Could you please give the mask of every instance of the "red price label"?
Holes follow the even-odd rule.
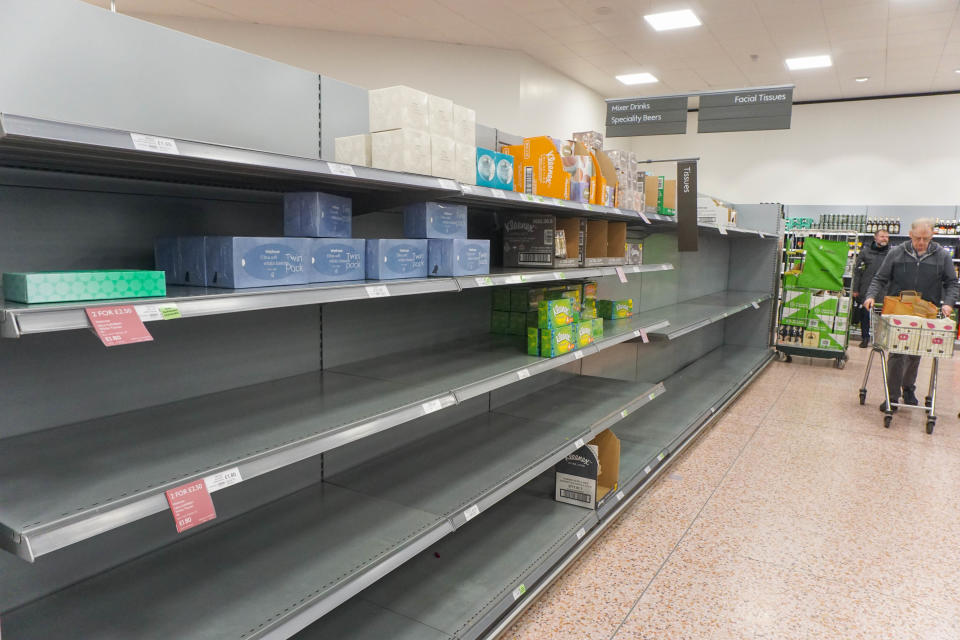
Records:
[[[85,310],[92,327],[105,346],[109,347],[142,342],[153,341],[152,337],[132,305],[88,308]]]
[[[185,531],[216,518],[216,512],[205,481],[202,479],[165,491],[166,498],[175,522],[178,533]]]

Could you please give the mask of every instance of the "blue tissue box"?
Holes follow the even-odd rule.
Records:
[[[313,237],[350,238],[352,230],[352,202],[350,198],[317,192],[304,192],[302,193],[285,193],[284,198],[284,235],[292,237]]]
[[[429,261],[429,276],[463,276],[488,274],[490,267],[490,240],[462,239],[430,239],[428,243]]]
[[[166,271],[166,280],[168,284],[202,286],[207,286],[205,236],[186,236],[184,237],[167,237],[155,239],[155,257],[156,269]]]
[[[367,239],[366,244],[366,273],[367,279],[376,279],[381,280],[411,278],[427,278],[427,239]]]
[[[209,236],[205,240],[206,247],[207,285],[212,287],[241,288],[282,285],[306,284],[310,240],[306,238]]]
[[[467,207],[463,205],[435,202],[424,202],[406,206],[404,210],[404,235],[408,238],[467,238]]]
[[[309,240],[310,252],[310,265],[308,271],[308,282],[328,282],[358,280],[365,280],[365,239],[320,238]]]
[[[514,160],[513,156],[482,148],[477,148],[476,167],[477,167],[476,180],[477,185],[506,190],[513,190],[514,172]]]

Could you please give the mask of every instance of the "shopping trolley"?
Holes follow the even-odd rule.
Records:
[[[882,315],[875,305],[871,311],[872,342],[862,386],[859,392],[860,405],[866,404],[867,385],[874,357],[878,353],[880,359],[886,407],[884,418],[884,427],[889,427],[893,417],[893,408],[922,410],[927,413],[926,433],[932,434],[936,423],[936,394],[939,359],[953,357],[956,327],[951,319],[928,319],[912,316]],[[901,403],[892,403],[887,384],[888,375],[887,366],[888,353],[932,358],[928,392],[923,407]]]

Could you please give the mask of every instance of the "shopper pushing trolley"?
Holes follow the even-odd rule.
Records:
[[[884,426],[889,426],[893,413],[902,407],[918,407],[919,403],[916,393],[916,382],[921,356],[933,357],[929,390],[923,410],[928,413],[927,432],[931,434],[935,421],[935,396],[938,358],[952,356],[955,327],[951,318],[960,288],[950,255],[933,240],[933,222],[928,219],[919,219],[910,226],[909,241],[890,250],[870,285],[863,303],[865,310],[873,312],[873,346],[860,395],[861,403],[865,401],[867,380],[874,355],[879,350],[884,376],[886,397],[879,409],[885,413]],[[884,294],[882,317],[874,311],[876,300]],[[938,312],[942,313],[942,319],[937,319]]]

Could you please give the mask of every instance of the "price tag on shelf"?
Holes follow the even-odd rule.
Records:
[[[351,177],[356,177],[356,173],[353,167],[349,165],[327,162],[330,172],[336,175]]]
[[[444,189],[456,190],[458,189],[458,185],[456,181],[448,179],[439,179],[438,182],[440,187]]]
[[[380,285],[378,286],[369,286],[365,287],[368,297],[371,298],[389,297],[391,295],[387,286],[385,285]]]
[[[522,380],[530,377],[530,373],[528,369],[523,369],[519,371],[518,370],[517,375],[519,380]]]
[[[672,269],[672,265],[668,264],[661,264],[660,267],[661,270],[670,270]]]
[[[635,337],[640,337],[641,333],[641,331],[639,330],[634,330],[633,335]]]
[[[592,211],[593,209],[592,205],[588,203],[582,203],[581,205],[583,209],[588,211]]]
[[[628,416],[629,412],[629,410],[625,409],[621,411],[621,418],[625,418]]]
[[[652,470],[650,466],[646,466],[644,470],[645,474],[650,474]]]
[[[666,454],[662,452],[657,456],[658,461],[662,461],[665,457]]]
[[[618,494],[617,492],[616,497],[617,501],[621,501],[624,497],[624,495],[623,491],[618,491]]]
[[[242,477],[238,467],[234,467],[208,476],[203,479],[209,493],[213,493],[222,489],[242,482]]]
[[[500,189],[490,188],[491,196],[496,198],[507,199],[506,191]]]
[[[633,265],[630,267],[630,271],[634,273],[640,273],[642,269],[639,265]]]
[[[583,359],[584,355],[582,351],[576,350],[578,351],[574,351],[574,356],[575,360]]]
[[[520,196],[521,199],[528,202],[534,202],[535,200],[533,194],[521,193]]]
[[[473,194],[474,192],[474,187],[471,185],[467,184],[463,184],[462,186],[461,184],[462,190],[466,193]]]
[[[441,410],[443,407],[442,403],[440,399],[435,399],[430,401],[429,401],[422,404],[422,409],[425,415]]]
[[[626,275],[622,266],[615,267],[615,271],[621,283],[627,283],[627,279]]]
[[[656,398],[656,394],[654,393],[652,393],[648,396],[651,401],[655,399]]]
[[[728,233],[725,226],[723,225],[718,225],[718,229],[720,234],[723,235],[728,235]]]
[[[464,518],[465,516],[466,521],[470,521],[478,515],[479,515],[480,511],[479,505],[474,505],[463,512]]]
[[[121,305],[123,306],[100,307],[89,307],[84,310],[94,331],[106,347],[110,347],[152,341],[152,337],[137,313],[133,305]]]
[[[581,439],[576,440],[574,444],[575,450],[579,450],[581,448],[585,445],[585,442],[583,438],[579,438]]]
[[[174,519],[177,532],[180,533],[216,518],[215,509],[204,479],[200,479],[166,491],[165,496]]]
[[[130,135],[135,149],[145,151],[175,155],[179,155],[179,151],[177,147],[176,142],[172,139],[130,132]]]
[[[759,304],[755,301],[751,303],[754,309],[759,309]]]
[[[642,220],[647,224],[651,224],[649,219],[643,211],[639,211],[638,213]]]
[[[647,344],[650,342],[649,337],[646,331],[641,329],[640,332],[640,336],[642,343]]]
[[[154,321],[176,319],[181,318],[182,315],[178,307],[175,303],[166,303],[168,304],[148,305],[135,305],[136,312],[142,321]]]
[[[757,231],[758,235],[760,238],[764,238],[765,236],[764,232],[760,231]]]
[[[525,585],[521,584],[520,586],[513,591],[513,596],[514,602],[526,593],[526,589]]]
[[[488,286],[492,286],[494,283],[492,277],[477,277],[475,279],[477,286],[481,287]]]
[[[586,534],[585,528],[582,528],[578,530],[576,535],[577,539],[577,540],[581,540]]]
[[[504,284],[515,284],[523,282],[523,275],[511,275],[513,276],[508,276],[504,278]]]
[[[565,279],[565,273],[563,272],[555,272],[554,271],[553,276],[555,280],[561,280]]]

